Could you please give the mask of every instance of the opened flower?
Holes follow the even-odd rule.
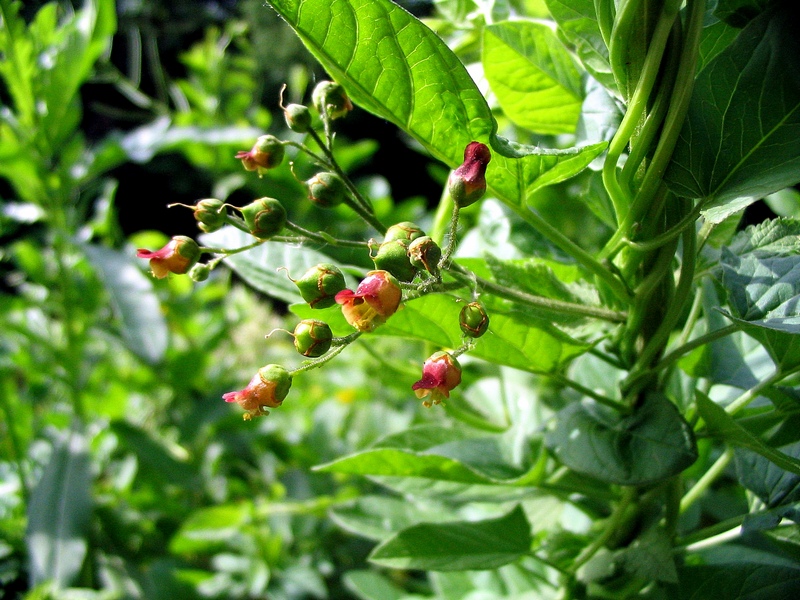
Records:
[[[376,270],[368,273],[354,292],[348,289],[343,290],[336,294],[335,301],[342,306],[343,315],[350,325],[363,332],[370,332],[383,323],[399,309],[401,298],[401,290],[398,282],[388,271]]]
[[[283,160],[285,153],[285,149],[283,143],[273,135],[263,135],[258,138],[250,151],[241,151],[236,154],[235,158],[240,159],[244,167],[247,171],[258,171],[260,174],[263,170],[267,170],[279,166]]]
[[[487,187],[485,176],[487,166],[491,159],[491,154],[488,146],[476,141],[467,144],[464,155],[464,163],[452,172],[448,180],[448,190],[456,205],[462,208],[471,205],[482,197]]]
[[[411,386],[418,398],[424,398],[430,395],[430,400],[423,401],[424,407],[429,407],[433,404],[440,404],[444,399],[449,398],[449,392],[461,383],[461,368],[457,360],[447,352],[437,352],[424,362],[422,379]]]
[[[155,277],[160,279],[166,277],[169,273],[184,274],[198,261],[201,251],[197,243],[191,238],[184,236],[174,236],[169,243],[159,250],[155,251],[150,251],[146,249],[137,249],[137,258],[149,259],[152,272]]]
[[[280,365],[271,364],[261,368],[244,389],[224,394],[223,399],[227,402],[236,402],[246,411],[243,417],[245,421],[252,418],[269,414],[268,408],[274,408],[280,406],[290,390],[292,383],[292,378],[288,371]]]

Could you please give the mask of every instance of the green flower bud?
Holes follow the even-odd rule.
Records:
[[[323,355],[330,349],[333,336],[332,332],[328,324],[322,321],[311,319],[307,319],[299,322],[294,331],[294,343],[295,347],[299,353],[306,357],[315,358]]]
[[[410,242],[425,235],[423,231],[415,224],[411,222],[401,222],[389,227],[384,238],[384,242],[396,240],[403,240],[407,242]]]
[[[320,207],[327,208],[332,208],[342,203],[347,196],[347,191],[345,183],[337,174],[330,172],[320,172],[306,182],[309,190],[309,199]]]
[[[242,160],[244,168],[249,171],[261,171],[270,169],[279,166],[283,160],[285,153],[285,149],[283,143],[279,139],[272,135],[267,134],[259,137],[250,151],[241,151],[236,154],[235,158]]]
[[[207,280],[211,272],[211,268],[207,264],[201,263],[197,263],[189,270],[188,275],[193,281],[200,282]]]
[[[290,104],[284,108],[284,115],[286,123],[291,130],[300,133],[306,133],[311,127],[312,120],[310,111],[306,106],[298,104]]]
[[[199,228],[204,232],[209,233],[219,230],[225,223],[226,213],[224,204],[221,200],[211,198],[198,201],[194,208],[194,216],[198,223]]]
[[[416,274],[416,269],[411,263],[408,254],[408,243],[404,240],[396,239],[381,244],[376,255],[373,260],[377,270],[382,270],[388,272],[401,281],[410,282]]]
[[[434,276],[438,276],[439,272],[438,264],[442,256],[442,252],[439,246],[428,236],[423,236],[417,238],[408,245],[408,254],[411,264],[420,269],[426,270]]]
[[[346,288],[346,282],[342,273],[335,265],[328,263],[321,263],[310,269],[299,279],[295,282],[303,299],[313,309],[322,309],[330,307],[336,303],[335,298],[336,294]]]
[[[286,210],[279,201],[273,198],[266,197],[255,200],[241,209],[242,215],[251,235],[259,239],[268,239],[281,231],[285,225],[287,217]]]
[[[463,333],[467,336],[473,338],[481,337],[487,330],[489,325],[489,318],[483,305],[479,302],[471,302],[463,307],[459,316],[459,325]]]
[[[323,118],[333,119],[337,119],[344,116],[353,109],[353,105],[340,84],[330,81],[323,81],[316,85],[312,93],[312,102],[317,110]]]

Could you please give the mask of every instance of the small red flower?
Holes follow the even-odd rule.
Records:
[[[256,171],[260,172],[279,166],[283,160],[285,153],[285,149],[283,143],[273,135],[263,135],[258,138],[250,151],[240,151],[234,157],[241,160],[246,171]]]
[[[448,182],[448,190],[455,203],[462,208],[470,205],[480,199],[485,192],[487,186],[485,176],[487,166],[491,159],[491,153],[487,146],[474,140],[468,144],[465,150],[463,164],[451,173]]]
[[[287,395],[292,384],[292,378],[288,371],[280,365],[272,364],[261,368],[244,389],[227,393],[222,396],[226,402],[236,402],[246,411],[243,417],[245,421],[252,418],[269,414],[268,408],[274,408],[280,406]]]
[[[376,270],[368,273],[354,292],[348,289],[338,292],[335,297],[336,302],[342,306],[343,315],[350,325],[363,332],[370,332],[383,323],[399,309],[402,293],[397,281],[388,271]]]
[[[430,399],[423,402],[424,407],[429,407],[433,404],[440,404],[444,399],[449,398],[449,392],[461,383],[461,367],[456,359],[446,352],[437,352],[424,362],[422,378],[411,387],[419,399],[430,395]]]
[[[162,249],[155,251],[150,251],[146,249],[137,249],[137,258],[149,259],[152,272],[155,277],[160,279],[166,277],[169,273],[184,274],[197,262],[201,254],[198,244],[190,238],[183,236],[175,236]]]

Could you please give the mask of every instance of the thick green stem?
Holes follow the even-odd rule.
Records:
[[[680,514],[684,513],[711,485],[725,470],[733,458],[733,450],[729,446],[725,451],[682,498],[680,504]]]

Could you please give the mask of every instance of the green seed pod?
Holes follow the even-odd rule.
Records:
[[[384,238],[384,242],[396,240],[403,240],[407,242],[410,242],[425,235],[423,231],[415,224],[411,222],[401,222],[389,227]]]
[[[333,120],[344,116],[353,109],[353,105],[340,84],[330,81],[323,81],[316,85],[312,93],[312,100],[313,104],[321,116]]]
[[[408,254],[411,264],[420,269],[426,270],[437,278],[439,274],[438,264],[442,256],[441,248],[428,236],[423,236],[417,238],[408,245]]]
[[[298,104],[290,104],[284,108],[284,115],[286,123],[291,130],[300,133],[306,133],[311,127],[312,120],[310,111],[306,106]]]
[[[459,325],[462,331],[466,336],[474,338],[480,337],[487,331],[489,324],[489,318],[483,305],[479,302],[471,302],[463,307],[459,316]]]
[[[310,268],[302,277],[294,282],[297,286],[302,297],[312,309],[324,309],[336,304],[335,295],[346,288],[346,282],[342,273],[335,265],[328,263],[320,263],[314,267]]]
[[[188,274],[191,279],[196,282],[201,282],[207,280],[211,272],[211,268],[207,264],[201,263],[197,263],[189,270]]]
[[[386,271],[402,282],[411,282],[416,274],[416,268],[412,265],[408,255],[408,243],[404,240],[396,239],[381,244],[377,254],[373,259],[376,269]]]
[[[311,319],[307,319],[299,322],[294,331],[294,344],[297,351],[305,357],[315,358],[323,355],[330,349],[333,336],[332,332],[328,324],[322,321]]]
[[[285,225],[287,217],[286,210],[278,200],[273,198],[266,197],[255,200],[241,209],[242,215],[251,235],[259,239],[268,239],[281,231]]]
[[[226,213],[224,204],[221,200],[211,198],[198,201],[194,208],[194,216],[201,230],[207,233],[219,230],[225,223]]]
[[[309,199],[320,207],[327,208],[332,208],[342,203],[347,196],[347,191],[345,183],[337,174],[330,172],[320,172],[306,182],[309,190]]]

